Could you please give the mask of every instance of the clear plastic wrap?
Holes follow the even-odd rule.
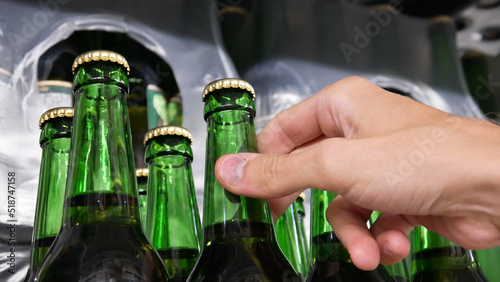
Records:
[[[202,91],[206,84],[218,78],[238,76],[231,61],[220,44],[219,34],[216,28],[218,20],[211,2],[202,0],[190,1],[144,1],[140,3],[123,3],[119,1],[74,1],[50,0],[37,2],[21,1],[0,2],[0,10],[4,12],[0,17],[7,25],[0,25],[0,68],[7,70],[0,72],[6,79],[0,81],[0,131],[0,180],[7,184],[7,173],[15,172],[15,193],[15,213],[9,213],[6,208],[0,209],[1,234],[0,239],[0,281],[21,281],[25,276],[29,253],[41,154],[38,121],[47,106],[39,101],[37,83],[37,70],[39,57],[53,45],[69,37],[76,30],[100,30],[125,33],[159,56],[172,67],[184,103],[183,126],[191,131],[194,138],[193,149],[194,153],[193,174],[200,204],[203,186],[205,141],[205,125],[203,119]],[[9,266],[9,238],[11,234],[7,228],[8,219],[15,219],[15,264]],[[0,194],[1,205],[7,207],[7,193],[3,190]]]
[[[175,0],[169,1],[107,1],[47,0],[34,2],[25,0],[0,2],[0,121],[0,180],[3,185],[8,182],[8,173],[15,173],[15,212],[12,218],[6,207],[0,210],[0,281],[22,281],[25,273],[35,206],[41,151],[38,141],[39,136],[38,119],[45,109],[39,101],[37,83],[37,70],[39,57],[52,46],[79,30],[100,30],[125,33],[159,56],[172,67],[184,106],[183,124],[193,135],[193,171],[198,203],[203,206],[203,191],[205,140],[205,126],[201,93],[206,84],[218,78],[240,77],[251,82],[256,91],[256,127],[259,131],[277,113],[312,95],[327,85],[345,77],[355,75],[362,76],[382,87],[406,93],[420,102],[454,114],[481,118],[482,114],[470,96],[460,69],[453,24],[449,19],[438,18],[432,19],[416,18],[400,13],[397,1],[391,1],[392,5],[363,6],[347,1],[248,1],[250,9],[259,9],[259,17],[252,16],[243,20],[253,20],[263,34],[247,38],[245,33],[235,33],[244,41],[238,58],[229,56],[232,52],[224,44],[220,28],[224,14],[218,13],[223,9],[238,5],[240,1]],[[17,241],[15,274],[10,273],[8,241],[11,234],[7,229],[8,219],[16,219]],[[7,207],[8,193],[0,190],[0,205]]]

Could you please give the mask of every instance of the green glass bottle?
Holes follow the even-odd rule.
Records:
[[[74,59],[80,52],[74,37],[70,37],[54,45],[41,56],[38,63],[38,88],[39,94],[42,98],[42,104],[47,109],[58,107],[69,107],[73,106],[72,83],[72,75],[69,70]]]
[[[254,99],[254,90],[248,82],[237,79],[221,79],[208,84],[203,91],[204,111],[204,118],[207,123],[207,133],[203,214],[204,240],[201,255],[188,280],[189,281],[300,281],[299,277],[278,246],[267,200],[244,197],[226,191],[216,180],[214,172],[214,166],[217,159],[224,154],[242,152],[257,152],[256,135],[253,120],[255,116]]]
[[[97,50],[85,53],[77,57],[73,66],[75,74],[73,88],[76,98],[73,130],[66,193],[63,210],[62,227],[55,241],[51,247],[36,276],[38,281],[168,281],[167,273],[160,257],[152,247],[142,229],[139,214],[137,184],[126,102],[126,96],[128,92],[128,63],[122,56],[114,52]]]
[[[168,120],[168,104],[166,99],[166,94],[158,85],[154,84],[149,84],[146,88],[147,104],[146,102],[147,114],[148,128],[151,129],[160,126],[169,125]]]
[[[182,100],[181,96],[178,94],[170,98],[167,104],[167,121],[169,125],[180,126],[182,125],[183,113],[183,109]]]
[[[275,225],[277,241],[280,247],[283,252],[294,268],[301,277],[305,278],[309,267],[307,258],[308,254],[305,249],[302,230],[300,229],[304,226],[299,223],[302,219],[298,209],[302,198],[298,197],[277,221]]]
[[[127,57],[131,68],[130,80],[131,94],[128,98],[129,114],[141,120],[141,123],[136,124],[132,124],[132,131],[133,139],[135,139],[134,134],[136,131],[142,150],[142,138],[148,130],[159,126],[172,125],[181,126],[176,115],[179,110],[174,107],[175,112],[170,112],[170,100],[174,97],[180,97],[180,93],[174,73],[170,65],[161,57],[154,52],[145,47],[142,43],[132,38],[125,33],[103,33],[111,49],[116,51]],[[144,158],[144,153],[138,157]],[[141,130],[145,131],[139,135]]]
[[[37,123],[30,120],[37,120],[44,111],[58,107],[73,107],[74,102],[72,92],[72,75],[70,71],[71,66],[74,59],[80,53],[77,43],[72,36],[56,43],[43,53],[40,57],[37,64],[37,83],[38,93],[26,96],[25,103],[26,110],[31,114],[28,117],[28,128],[34,130]]]
[[[490,281],[500,281],[500,270],[497,263],[500,261],[500,246],[495,247],[486,249],[476,250],[476,255],[478,264],[481,268],[486,278]]]
[[[146,162],[149,168],[147,215],[146,234],[161,257],[170,276],[170,281],[186,281],[200,254],[201,234],[201,226],[191,166],[193,155],[191,147],[192,139],[191,133],[184,128],[175,126],[163,126],[148,131],[143,141],[146,147]]]
[[[469,50],[462,55],[461,60],[463,70],[470,94],[485,115],[498,112],[500,109],[500,101],[491,80],[491,74],[496,72],[490,67],[489,59],[487,55],[481,52],[473,50]]]
[[[410,276],[408,275],[407,260],[410,258],[408,257],[394,264],[385,266],[396,282],[402,282],[409,281]],[[373,211],[369,220],[369,224],[372,225],[380,215],[382,213],[378,211]]]
[[[351,281],[355,282],[364,281],[375,281],[379,282],[394,281],[392,277],[384,266],[380,265],[373,271],[367,271],[361,270],[354,265],[351,260],[348,252],[336,236],[331,226],[326,219],[326,209],[336,196],[334,193],[315,189],[311,189],[311,215],[312,219],[311,224],[312,265],[306,281]]]
[[[475,258],[475,251],[463,248],[453,243],[449,240],[423,227],[415,227],[412,239],[412,270],[411,281],[434,282],[451,281],[455,282],[476,281],[488,281],[485,277]]]
[[[142,143],[144,136],[148,130],[161,126],[170,125],[182,125],[170,123],[175,112],[169,112],[169,96],[179,92],[172,70],[168,64],[161,58],[127,36],[118,41],[124,43],[120,46],[127,46],[126,51],[134,57],[130,62],[131,70],[131,93],[127,100],[128,108],[131,119],[132,138],[136,159],[136,167],[147,167],[144,162],[145,148]]]
[[[146,222],[147,200],[147,188],[148,178],[149,172],[147,168],[139,168],[137,169],[136,170],[136,174],[138,185],[138,195],[139,205],[140,217],[143,229],[145,232]]]
[[[31,248],[29,269],[25,281],[30,281],[40,265],[50,247],[58,234],[61,227],[62,214],[65,192],[71,140],[72,128],[73,108],[57,108],[49,110],[42,114],[39,124],[41,129],[40,144],[42,151],[37,198]]]
[[[299,236],[301,243],[301,251],[304,255],[305,263],[307,267],[306,271],[306,275],[310,267],[311,258],[310,247],[309,249],[310,242],[307,235],[305,227],[306,215],[305,205],[304,204],[306,200],[306,196],[304,192],[299,195],[299,197],[292,203],[296,206],[296,210],[298,214],[298,225],[299,231],[298,229]]]

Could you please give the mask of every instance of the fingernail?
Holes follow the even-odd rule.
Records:
[[[237,184],[241,180],[243,173],[244,167],[248,160],[237,156],[230,156],[225,158],[221,164],[221,171],[220,169],[222,179],[225,183],[231,186]]]

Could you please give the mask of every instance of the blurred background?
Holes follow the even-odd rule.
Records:
[[[202,213],[206,123],[203,119],[201,93],[206,84],[218,78],[237,77],[249,81],[256,90],[256,128],[259,132],[275,114],[312,95],[327,85],[345,77],[355,75],[364,77],[383,88],[453,114],[496,120],[500,107],[500,0],[319,0],[163,0],[126,1],[66,0],[1,0],[0,5],[0,186],[0,227],[5,227],[7,220],[7,172],[15,172],[18,257],[17,275],[2,276],[8,267],[0,258],[0,277],[8,277],[8,281],[21,281],[24,277],[28,260],[41,154],[38,123],[41,114],[52,107],[72,105],[71,84],[72,80],[71,65],[76,56],[88,50],[107,49],[121,53],[131,64],[129,106],[137,167],[145,167],[142,139],[147,129],[163,124],[181,125],[192,132],[194,140],[193,147],[194,155],[193,170],[198,202]],[[8,233],[6,228],[0,228],[0,248],[7,248]],[[306,212],[308,208],[308,191],[306,191]]]

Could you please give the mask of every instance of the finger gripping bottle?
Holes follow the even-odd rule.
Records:
[[[190,276],[187,281],[300,281],[299,277],[278,246],[267,200],[239,196],[225,190],[217,181],[214,174],[214,166],[217,159],[224,154],[242,152],[257,152],[256,134],[253,121],[255,115],[253,87],[247,82],[237,79],[223,79],[212,82],[206,86],[203,93],[204,109],[204,117],[207,124],[207,133],[203,214],[204,240],[200,257]]]

